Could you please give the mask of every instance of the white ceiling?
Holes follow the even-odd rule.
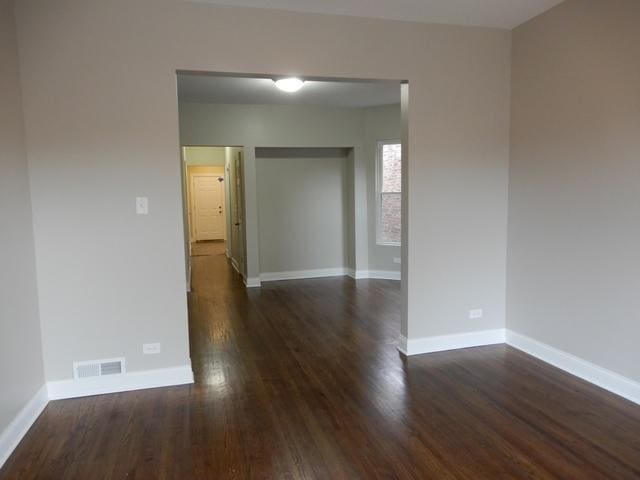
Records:
[[[504,28],[511,29],[540,14],[562,2],[564,0],[194,0],[199,2],[238,6],[255,7],[302,12],[331,14],[424,22]]]
[[[275,104],[294,105],[316,105],[342,107],[367,107],[400,103],[400,82],[344,82],[322,81],[307,81],[302,89],[295,93],[285,93],[276,88],[272,79],[264,78],[246,78],[189,74],[187,75],[178,75],[178,97],[181,102],[264,105]]]

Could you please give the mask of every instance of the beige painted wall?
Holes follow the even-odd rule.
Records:
[[[0,1],[0,246],[0,436],[9,423],[44,383],[41,349],[41,340],[34,258],[34,246],[23,119],[12,2],[5,0]],[[0,451],[0,465],[4,452]]]
[[[226,151],[224,146],[185,146],[183,149],[183,160],[186,165],[224,166],[226,158]]]
[[[267,273],[322,269],[344,268],[348,267],[348,228],[347,219],[348,195],[347,174],[348,160],[346,156],[315,156],[311,148],[305,156],[299,157],[295,155],[276,158],[257,158],[257,184],[259,227],[260,273]]]
[[[513,104],[512,115],[508,274],[508,328],[634,379],[640,381],[640,356],[638,352],[640,297],[638,293],[640,273],[640,225],[638,211],[640,190],[640,2],[633,0],[570,0],[516,29],[513,38]]]
[[[394,257],[401,258],[401,247],[385,245],[378,245],[376,241],[377,204],[376,181],[377,146],[379,141],[390,140],[401,140],[402,131],[401,120],[401,111],[400,104],[380,107],[368,108],[364,110],[364,150],[368,167],[367,184],[368,196],[368,208],[369,270],[400,271],[400,265],[393,262]]]
[[[263,147],[333,147],[352,146],[356,142],[361,142],[363,131],[361,109],[332,107],[308,106],[260,105],[236,105],[193,103],[180,103],[180,140],[183,144],[202,145],[212,142],[222,142],[226,145],[243,145],[249,142],[253,145]]]
[[[408,232],[403,254],[408,266],[403,285],[407,301],[402,330],[411,338],[504,326],[507,173],[509,122],[510,38],[509,31],[223,7],[176,0],[22,0],[16,8],[31,181],[46,378],[53,380],[71,377],[71,361],[125,355],[130,371],[166,367],[189,363],[180,185],[176,69],[254,73],[321,75],[335,77],[408,79],[410,83],[408,123]],[[150,216],[135,216],[134,197],[149,195]],[[162,342],[162,355],[142,356],[140,344],[147,341]],[[247,227],[256,228],[255,198],[247,198]],[[468,308],[484,308],[485,320],[468,321]]]

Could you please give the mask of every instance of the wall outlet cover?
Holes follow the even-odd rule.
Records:
[[[148,197],[136,197],[136,213],[139,215],[147,215],[148,213]]]
[[[483,317],[483,313],[482,309],[474,309],[469,311],[469,318],[472,319],[480,319]]]
[[[401,258],[399,257],[393,257],[393,263],[396,264],[400,264],[401,262]]]

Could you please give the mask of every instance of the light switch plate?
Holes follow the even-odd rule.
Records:
[[[393,263],[396,264],[400,264],[401,262],[401,258],[399,257],[393,257]]]
[[[469,311],[469,318],[472,319],[480,319],[483,317],[483,313],[482,309],[475,309]]]
[[[161,351],[161,344],[159,343],[145,343],[147,344],[143,344],[143,354],[159,354]]]
[[[136,213],[139,215],[147,215],[148,213],[148,197],[136,197]]]

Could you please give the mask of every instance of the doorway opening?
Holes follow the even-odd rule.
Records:
[[[183,191],[183,215],[185,238],[185,247],[187,267],[187,290],[191,290],[191,280],[194,258],[221,255],[226,256],[240,275],[244,272],[243,194],[242,185],[242,147],[225,146],[183,145],[181,170]]]
[[[187,209],[189,250],[195,288],[189,296],[189,315],[191,355],[196,380],[221,385],[230,373],[221,366],[220,360],[235,355],[236,350],[271,330],[301,331],[304,326],[283,299],[297,298],[310,323],[323,322],[348,337],[364,327],[386,346],[406,335],[402,305],[406,302],[402,257],[406,250],[404,216],[406,209],[407,108],[408,84],[395,80],[305,79],[297,92],[281,91],[273,77],[178,72],[178,88],[180,139],[188,160],[190,148],[218,148],[224,169],[225,207],[217,208],[225,213],[224,254],[211,245],[210,230],[198,228],[198,189],[211,188],[207,180],[198,180],[199,169],[188,165],[183,172],[192,191],[185,199],[196,207]],[[351,311],[354,304],[363,312]]]

